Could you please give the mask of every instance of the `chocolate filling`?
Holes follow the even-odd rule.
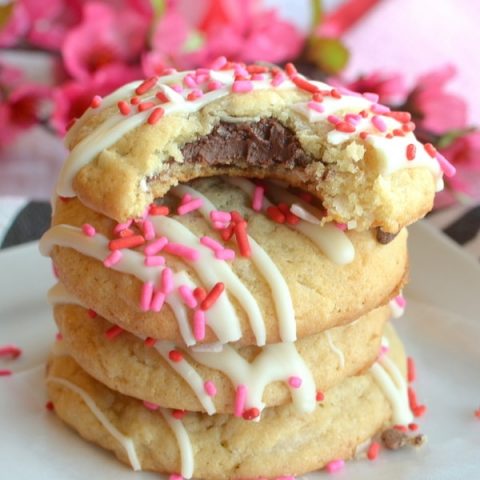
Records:
[[[394,240],[394,238],[398,235],[398,231],[397,233],[391,233],[385,232],[379,227],[377,227],[376,232],[376,238],[379,243],[384,244],[384,245],[389,243]]]
[[[279,164],[287,168],[303,167],[312,161],[311,156],[306,153],[301,146],[294,132],[281,124],[278,120],[271,118],[267,118],[254,122],[236,123],[220,122],[211,133],[194,142],[188,143],[181,149],[186,162],[201,163],[211,165],[227,165],[236,164],[240,167],[244,164],[264,168]]]

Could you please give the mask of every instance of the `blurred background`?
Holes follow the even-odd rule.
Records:
[[[447,213],[439,217],[441,226],[470,210],[470,206],[480,202],[480,133],[476,126],[480,124],[480,94],[476,84],[480,65],[478,54],[480,2],[474,0],[115,0],[0,0],[0,230],[12,205],[23,206],[27,199],[45,200],[49,198],[60,165],[66,155],[62,140],[66,127],[88,107],[94,94],[105,95],[128,81],[161,73],[166,68],[188,69],[206,65],[220,55],[242,62],[265,61],[282,65],[292,60],[305,74],[359,91],[377,93],[382,103],[411,113],[417,125],[416,135],[423,141],[432,143],[457,167],[458,175],[448,181],[446,190],[438,197],[436,209]],[[480,225],[480,207],[475,207],[476,229],[468,234],[475,236]]]

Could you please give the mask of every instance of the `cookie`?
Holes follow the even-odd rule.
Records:
[[[221,70],[207,69],[175,73],[124,86],[88,110],[69,132],[67,142],[71,152],[62,170],[56,191],[62,197],[78,196],[85,205],[121,222],[141,216],[145,209],[155,198],[162,197],[173,185],[201,177],[224,175],[278,179],[306,189],[322,200],[327,212],[325,221],[353,222],[362,230],[378,227],[393,234],[431,210],[435,190],[442,188],[442,170],[450,176],[455,169],[429,144],[424,147],[413,135],[414,126],[407,112],[392,112],[370,96],[336,89],[324,83],[310,80],[298,74],[291,64],[286,72],[261,66],[262,74],[251,74],[241,65],[230,64]]]
[[[47,376],[48,393],[58,416],[86,439],[114,452],[119,459],[136,469],[149,470],[165,473],[180,473],[186,478],[221,480],[298,475],[318,469],[335,459],[348,459],[354,456],[356,447],[392,424],[405,424],[411,421],[405,381],[405,356],[400,342],[391,330],[387,329],[390,346],[389,355],[376,363],[366,374],[349,378],[326,393],[324,398],[311,413],[300,414],[290,405],[265,409],[259,422],[249,421],[229,415],[209,415],[159,409],[152,411],[139,401],[109,389],[88,375],[69,357],[58,351],[50,358]]]
[[[55,226],[45,234],[40,243],[42,253],[51,255],[61,281],[76,298],[108,320],[138,335],[192,345],[196,343],[231,342],[247,345],[292,341],[350,322],[394,297],[403,286],[407,269],[407,233],[405,228],[386,245],[379,243],[373,231],[342,230],[331,224],[321,225],[298,219],[282,223],[270,211],[254,211],[249,193],[256,186],[248,180],[213,177],[173,189],[160,205],[154,205],[141,222],[121,225],[85,207],[76,199],[58,203],[54,219]],[[267,184],[264,199],[296,205],[313,217],[320,209],[303,201],[301,192],[293,192],[279,185]],[[216,229],[215,214],[227,216],[231,225],[221,230]],[[182,215],[182,207],[199,200],[202,206]],[[125,244],[139,239],[141,246],[113,249],[112,244]],[[157,215],[158,209],[170,210],[170,215]],[[230,229],[232,236],[224,241],[223,232]],[[212,301],[205,307],[203,300],[207,293]],[[191,298],[196,289],[201,298]],[[122,238],[127,230],[130,237]]]
[[[308,337],[286,346],[279,344],[267,347],[245,347],[238,349],[231,346],[213,345],[203,351],[179,348],[170,342],[158,341],[153,345],[127,332],[111,338],[112,324],[98,316],[92,317],[88,310],[76,305],[60,304],[55,306],[54,315],[67,351],[83,369],[96,379],[115,391],[166,407],[192,411],[207,411],[211,413],[234,413],[236,388],[240,385],[245,385],[248,392],[254,392],[265,407],[280,405],[291,402],[291,392],[300,393],[288,384],[291,377],[301,378],[303,371],[308,372],[302,381],[313,380],[309,390],[322,392],[370,366],[378,356],[384,324],[390,315],[390,307],[380,308],[343,327],[339,327]],[[292,363],[291,371],[279,372],[269,364],[279,365],[278,355],[284,356],[283,363]],[[294,362],[300,363],[300,370],[295,370]],[[173,351],[177,353],[177,357],[169,355]],[[253,400],[251,405],[261,406]],[[276,381],[280,372],[283,378]],[[183,360],[178,361],[179,352]],[[258,382],[259,377],[266,379]]]

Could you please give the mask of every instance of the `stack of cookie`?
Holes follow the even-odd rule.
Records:
[[[90,109],[73,126],[66,139],[71,152],[59,177],[51,229],[42,237],[41,252],[52,257],[59,282],[49,293],[60,335],[49,360],[47,388],[57,414],[85,438],[113,452],[134,469],[152,470],[177,476],[214,479],[273,477],[299,474],[327,466],[333,470],[364,444],[393,424],[407,424],[412,420],[405,379],[405,356],[400,342],[387,321],[403,301],[399,295],[407,274],[407,226],[430,210],[435,190],[442,187],[442,172],[453,173],[449,163],[430,147],[416,141],[410,119],[404,112],[391,112],[371,97],[337,90],[299,75],[291,64],[284,71],[259,65],[244,66],[219,59],[212,68],[164,75],[127,85],[104,99],[95,96]]]

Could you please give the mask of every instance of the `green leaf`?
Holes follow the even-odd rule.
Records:
[[[165,0],[151,0],[151,2],[154,14],[154,19],[157,19],[164,13],[165,9]]]
[[[193,52],[200,49],[204,45],[205,41],[205,37],[198,31],[192,30],[189,34],[181,50],[186,53]]]
[[[475,127],[467,127],[469,128],[458,129],[452,130],[441,136],[436,143],[436,147],[440,149],[446,148],[450,145],[457,139],[463,136],[476,130]]]
[[[307,59],[316,65],[319,69],[328,74],[337,74],[344,69],[347,64],[350,57],[350,53],[340,40],[335,38],[319,37],[310,37],[308,44],[306,54]]]
[[[13,12],[14,5],[13,2],[5,5],[0,5],[0,28],[2,28],[6,25],[10,18]]]
[[[311,0],[312,10],[312,29],[314,29],[320,24],[323,19],[324,14],[323,7],[323,1],[321,0]]]

